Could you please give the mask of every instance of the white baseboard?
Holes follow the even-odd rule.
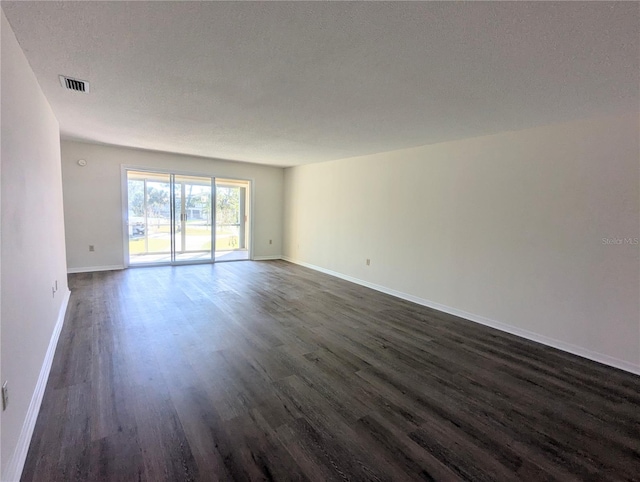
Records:
[[[251,259],[255,261],[274,260],[278,260],[283,259],[281,255],[270,255],[268,256],[255,256]]]
[[[112,265],[108,266],[95,266],[91,267],[71,268],[67,268],[67,273],[71,274],[72,273],[76,273],[93,272],[102,271],[121,270],[125,268],[124,265]]]
[[[554,348],[594,361],[635,374],[640,376],[640,366],[632,363],[578,346],[558,340],[478,315],[470,313],[402,292],[343,274],[308,263],[283,256],[282,259],[287,261],[367,287],[417,304],[425,306],[487,326]]]
[[[9,462],[5,473],[1,480],[6,482],[13,481],[19,481],[23,470],[31,440],[37,419],[51,368],[59,337],[63,326],[71,292],[67,289],[59,311],[58,316],[43,363],[33,395],[22,428],[15,451]]]

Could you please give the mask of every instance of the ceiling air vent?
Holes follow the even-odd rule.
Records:
[[[59,77],[61,85],[67,89],[74,91],[87,93],[89,90],[89,82],[60,75]]]

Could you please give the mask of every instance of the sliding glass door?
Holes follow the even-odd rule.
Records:
[[[232,260],[249,259],[249,181],[225,180],[210,177],[132,170],[126,170],[127,196],[127,241],[129,265],[139,265],[196,262],[210,262],[214,260]]]

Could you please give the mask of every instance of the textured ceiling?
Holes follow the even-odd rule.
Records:
[[[64,137],[118,145],[285,166],[329,160],[524,128],[623,110],[638,109],[640,84],[639,53],[639,2],[454,2],[367,3],[363,2],[12,2],[2,1],[2,7],[58,119]],[[92,91],[86,95],[63,90],[58,80],[59,73],[90,81]]]

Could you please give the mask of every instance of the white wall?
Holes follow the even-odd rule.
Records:
[[[587,120],[287,169],[285,173],[285,218],[284,255],[291,260],[312,265],[429,304],[620,367],[640,373],[640,265],[638,244],[603,244],[603,238],[639,238],[640,228],[639,169],[640,165],[638,112],[625,115]],[[365,258],[371,258],[371,266],[365,266]]]
[[[56,332],[60,327],[68,295],[67,287],[59,135],[58,123],[33,74],[3,13],[1,17],[1,191],[1,288],[2,294],[1,317],[1,381],[8,380],[10,401],[8,408],[1,414],[2,432],[1,460],[2,480],[15,480],[21,469],[37,412],[48,370],[43,370],[47,355],[51,356],[50,344],[57,339]],[[58,291],[53,297],[51,288],[57,279]]]
[[[122,206],[121,165],[179,171],[253,180],[254,200],[254,249],[253,254],[255,258],[281,255],[282,220],[283,210],[283,169],[265,166],[125,148],[68,141],[62,141],[63,184],[68,267],[71,271],[110,267],[121,267],[124,261]],[[81,167],[76,163],[80,158],[87,161],[86,167]],[[95,245],[95,252],[88,252],[88,245]]]

